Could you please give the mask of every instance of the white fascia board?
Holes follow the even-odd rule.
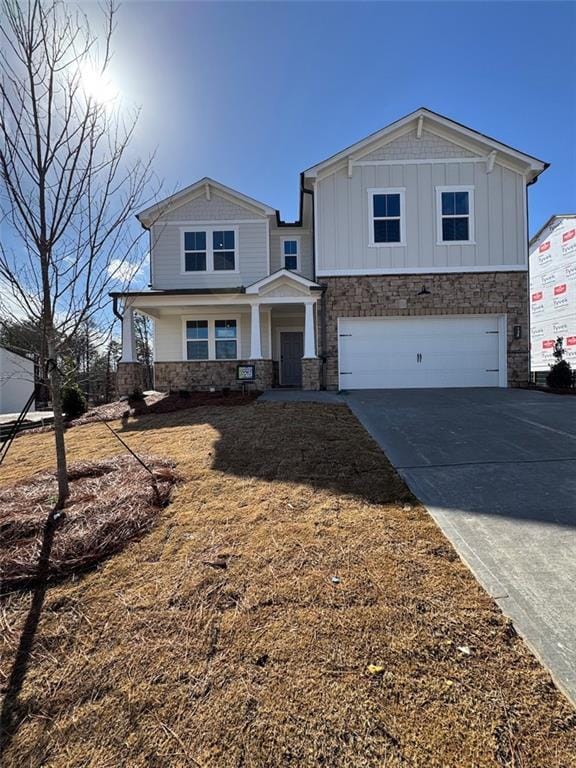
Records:
[[[208,177],[205,177],[182,190],[137,214],[138,220],[143,224],[148,226],[163,215],[166,211],[176,209],[199,196],[206,195],[207,186],[216,191],[226,199],[230,200],[252,211],[256,210],[266,216],[276,216],[276,209],[247,196]]]
[[[386,144],[407,132],[423,118],[424,130],[436,133],[443,129],[443,137],[457,144],[467,139],[475,143],[473,146],[461,144],[472,152],[478,152],[477,144],[497,151],[502,155],[507,156],[528,167],[533,171],[533,175],[538,175],[546,168],[546,164],[534,157],[518,151],[478,132],[466,127],[440,115],[421,108],[364,139],[304,171],[304,177],[317,177],[320,171],[344,161],[351,155],[353,159],[370,152],[372,147]]]
[[[174,306],[190,306],[201,305],[199,306],[211,305],[245,303],[246,301],[243,293],[203,294],[185,294],[155,295],[151,293],[150,295],[127,296],[126,300],[133,309],[146,308],[158,308]]]
[[[254,283],[246,288],[246,294],[257,294],[261,288],[279,279],[284,278],[306,287],[319,287],[318,284],[292,271],[284,269],[281,269]]]
[[[376,143],[386,136],[408,124],[413,120],[418,118],[422,111],[418,110],[406,116],[371,134],[367,137],[349,146],[343,150],[337,153],[304,171],[304,177],[315,177],[321,169],[345,159],[349,156],[360,152],[366,147]]]

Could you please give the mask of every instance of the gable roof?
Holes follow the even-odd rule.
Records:
[[[233,199],[237,203],[250,210],[259,212],[264,215],[276,215],[277,211],[271,207],[239,192],[209,177],[203,178],[137,214],[138,221],[146,228],[158,218],[169,210],[179,207],[203,193],[210,195],[213,190]]]
[[[250,294],[254,294],[258,293],[260,289],[279,279],[286,279],[302,287],[317,290],[322,288],[318,283],[290,270],[286,270],[285,268],[281,268],[246,287],[245,293]]]
[[[530,245],[534,244],[538,239],[548,228],[552,227],[555,223],[565,219],[576,218],[576,213],[571,213],[569,214],[555,214],[550,217],[540,228],[532,237],[529,242],[529,246]]]
[[[427,129],[441,129],[452,135],[471,148],[485,148],[488,153],[493,152],[499,153],[509,159],[526,166],[526,171],[530,184],[550,165],[545,162],[511,147],[506,144],[426,108],[422,107],[388,125],[304,171],[304,176],[314,178],[321,171],[335,164],[345,160],[353,160],[358,155],[367,154],[372,148],[380,143],[393,140],[404,131],[410,130],[412,125],[417,126],[417,130],[421,132],[423,124]]]

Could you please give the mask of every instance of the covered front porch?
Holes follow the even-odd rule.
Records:
[[[317,355],[317,304],[322,292],[319,285],[296,274],[282,270],[242,290],[213,292],[171,291],[152,291],[120,295],[123,302],[122,323],[122,357],[118,367],[117,390],[120,395],[130,394],[140,383],[141,374],[137,360],[134,330],[134,313],[142,313],[153,319],[154,369],[154,388],[160,391],[192,391],[202,389],[234,389],[243,387],[244,383],[239,375],[239,367],[253,366],[254,379],[251,383],[255,389],[263,391],[275,386],[318,390],[321,386],[321,362]]]

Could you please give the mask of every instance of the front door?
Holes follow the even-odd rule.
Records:
[[[302,386],[303,332],[299,331],[295,332],[280,332],[280,353],[281,357],[280,368],[280,384],[286,386]]]

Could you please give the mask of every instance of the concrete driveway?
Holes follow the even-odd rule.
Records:
[[[508,389],[456,389],[448,390],[369,390],[349,392],[345,400],[436,520],[468,565],[554,676],[559,686],[576,702],[576,397]]]

